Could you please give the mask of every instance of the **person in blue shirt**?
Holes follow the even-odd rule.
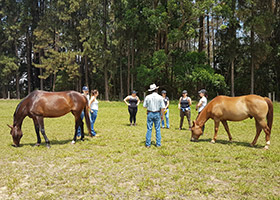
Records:
[[[167,92],[164,90],[163,89],[161,93],[164,100],[165,107],[164,110],[164,114],[166,121],[166,128],[168,129],[170,128],[169,121],[169,99],[166,95]],[[162,128],[165,128],[165,124],[163,119],[162,122]]]
[[[138,96],[136,95],[137,93],[136,91],[132,91],[132,94],[128,96],[124,99],[124,102],[127,104],[129,113],[130,115],[130,126],[134,125],[135,127],[136,125],[136,116],[138,108],[138,106],[140,102],[140,100]]]
[[[179,130],[183,130],[182,129],[184,118],[184,116],[186,116],[188,121],[189,126],[189,130],[191,130],[191,109],[190,107],[192,103],[191,100],[191,98],[187,96],[187,91],[185,90],[183,90],[182,94],[182,98],[181,96],[179,100],[178,108],[180,111],[180,125]]]
[[[145,144],[148,149],[151,145],[151,136],[153,124],[155,125],[156,133],[156,147],[160,147],[161,145],[161,137],[160,124],[162,119],[163,121],[163,114],[165,106],[164,103],[162,96],[158,94],[158,88],[160,88],[155,85],[157,84],[152,84],[151,86],[150,84],[150,88],[148,91],[152,93],[148,95],[147,95],[145,99],[144,100],[143,107],[147,108],[147,125],[146,142]]]
[[[82,91],[84,92],[82,93],[87,99],[89,104],[89,98],[90,98],[89,94],[89,90],[87,86],[83,86]],[[81,137],[81,128],[79,125],[77,132],[77,137]],[[81,116],[82,121],[84,117],[84,111],[82,111]]]

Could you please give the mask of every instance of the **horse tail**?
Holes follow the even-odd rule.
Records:
[[[86,97],[85,96],[86,102],[86,104],[84,108],[84,112],[86,121],[86,123],[88,130],[90,136],[91,134],[91,125],[89,115],[89,108],[88,103],[89,103]]]
[[[266,97],[263,99],[267,102],[268,106],[267,120],[267,124],[270,130],[270,132],[271,132],[273,120],[273,104],[271,100],[268,98]]]

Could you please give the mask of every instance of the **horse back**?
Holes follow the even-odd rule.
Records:
[[[59,117],[64,115],[72,111],[77,111],[75,110],[81,111],[84,107],[86,99],[79,93],[75,91],[55,92],[36,91],[30,96],[29,101],[29,111],[30,115],[33,115],[47,117]]]
[[[268,111],[268,107],[266,102],[263,97],[256,95],[246,95],[244,96],[237,97],[219,96],[217,97],[212,100],[209,104],[210,107],[212,118],[219,118],[220,120],[239,121],[243,120],[249,117],[262,118],[266,117],[267,111]],[[211,102],[212,105],[210,105]]]

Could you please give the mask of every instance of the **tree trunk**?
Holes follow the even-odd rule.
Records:
[[[205,47],[205,38],[204,23],[204,15],[203,15],[199,17],[199,47],[198,52],[200,52],[204,51]]]
[[[254,32],[254,28],[252,24],[251,29],[251,34],[250,41],[251,45],[250,43],[251,47],[251,89],[250,93],[253,94],[254,94],[254,68],[255,70],[254,61],[254,34],[255,36]],[[254,13],[253,9],[254,9],[252,5],[252,17],[254,17]]]
[[[28,88],[28,95],[31,91],[31,44],[29,32],[27,30],[26,35],[26,40],[27,56],[27,72]]]
[[[53,76],[53,84],[52,91],[54,92],[55,91],[55,87],[56,77],[56,73],[54,73]]]
[[[130,93],[130,40],[128,40],[127,51],[127,59],[128,57],[127,66],[128,70],[127,71],[127,95],[131,94]]]
[[[120,63],[120,100],[123,100],[123,81],[122,66],[122,58],[121,60],[122,55],[119,59]]]
[[[234,79],[234,67],[235,69],[234,64],[234,58],[232,58],[231,61],[231,96],[234,97],[235,96],[235,92],[234,83],[235,82]]]
[[[40,78],[40,90],[43,90],[43,80],[44,79]],[[42,50],[39,50],[39,64],[41,64],[41,62]],[[44,69],[40,68],[40,76],[44,75],[43,74],[43,70]]]
[[[88,74],[88,57],[86,54],[84,58],[85,70],[85,84],[88,88],[89,87]]]
[[[133,74],[134,66],[134,52],[135,54],[134,45],[134,36],[131,40],[131,71],[132,69],[131,78],[131,90],[134,90],[134,72]]]
[[[20,94],[19,79],[19,70],[17,67],[16,74],[16,98],[19,99],[20,99]],[[15,40],[15,54],[17,59],[19,59],[18,57],[18,53],[17,44]],[[19,63],[16,64],[19,66]]]
[[[107,6],[108,4],[108,0],[103,0],[104,6],[103,4],[104,16],[103,24],[104,40],[104,50],[106,53],[107,47],[107,28],[106,28],[108,16]],[[104,79],[105,89],[105,100],[109,101],[109,95],[108,78],[108,58],[107,60],[106,55],[104,55],[105,59],[104,68],[104,77],[105,81]]]
[[[208,61],[209,66],[210,64],[210,57],[211,59],[210,52],[211,45],[210,42],[210,26],[209,17],[209,13],[207,10],[207,47]]]

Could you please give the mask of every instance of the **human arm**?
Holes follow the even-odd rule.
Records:
[[[137,100],[137,107],[140,103],[140,100],[138,96],[137,97],[138,102]]]
[[[92,96],[89,102],[89,109],[91,106],[91,105],[95,100],[95,96]],[[91,109],[90,110],[90,112],[92,112]]]
[[[200,100],[196,106],[196,110],[200,107],[202,106],[202,101]]]
[[[180,97],[178,105],[178,109],[181,109],[181,98],[183,97]]]
[[[129,106],[131,105],[126,101],[131,97],[127,96],[124,100],[124,101],[128,107]]]
[[[191,98],[190,97],[188,98],[189,106],[191,106],[192,102]]]

